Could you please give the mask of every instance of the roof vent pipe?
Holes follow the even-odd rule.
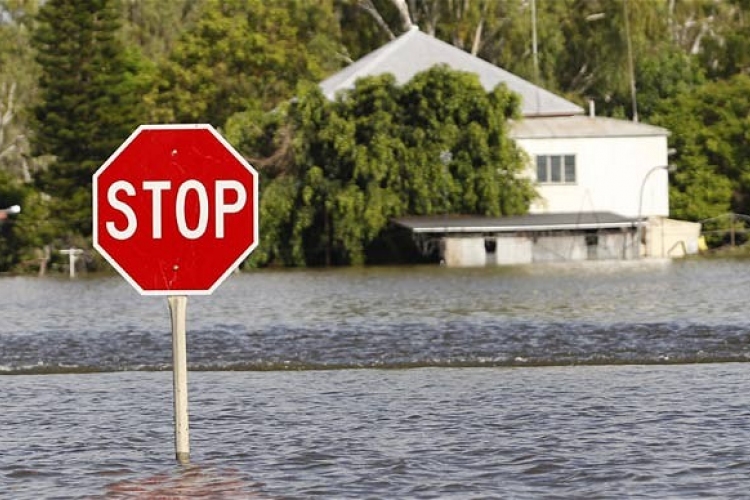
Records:
[[[589,116],[593,118],[594,116],[595,118],[595,103],[594,99],[589,99]]]

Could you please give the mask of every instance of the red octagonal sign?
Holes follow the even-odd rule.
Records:
[[[209,125],[144,125],[139,127],[93,175],[93,239],[95,248],[143,295],[191,295],[212,293],[231,272],[247,257],[258,244],[258,173]]]

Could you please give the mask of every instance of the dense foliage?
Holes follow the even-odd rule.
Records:
[[[595,99],[599,114],[640,120],[669,127],[677,170],[671,177],[672,214],[683,219],[704,220],[730,211],[750,213],[750,157],[749,142],[750,6],[747,0],[477,0],[470,2],[443,0],[0,0],[0,209],[19,202],[24,212],[0,223],[0,271],[23,269],[51,250],[70,245],[90,247],[90,175],[141,122],[207,121],[222,130],[262,171],[263,244],[253,259],[254,264],[300,265],[370,262],[370,249],[383,243],[388,220],[396,215],[452,212],[499,214],[523,212],[533,194],[533,187],[516,179],[524,159],[507,138],[506,122],[518,103],[502,89],[484,93],[470,76],[435,68],[401,88],[386,76],[359,82],[354,90],[332,103],[322,98],[315,83],[405,31],[412,25],[581,104]]]
[[[252,136],[235,136],[235,132],[251,129],[246,117],[237,116],[227,125],[230,135],[246,152],[271,140],[290,149],[278,157],[256,161],[266,175],[261,209],[262,233],[266,235],[253,260],[256,264],[276,263],[288,265],[347,263],[361,264],[367,260],[366,248],[380,237],[392,217],[408,214],[419,215],[458,213],[500,215],[525,213],[534,192],[530,182],[518,175],[526,164],[523,154],[507,136],[508,118],[518,117],[519,99],[501,86],[488,94],[473,74],[460,73],[437,66],[399,88],[390,74],[359,80],[354,89],[329,102],[315,85],[300,91],[297,99],[275,113],[275,119]]]
[[[310,2],[306,0],[206,0],[201,7],[196,20],[179,38],[161,69],[162,80],[159,87],[160,120],[168,122],[202,122],[222,125],[232,113],[258,108],[268,111],[282,100],[289,99],[298,81],[319,81],[338,66],[334,63],[338,28],[335,23],[331,6],[325,7],[328,2]]]
[[[661,113],[653,117],[655,121],[672,131],[672,143],[675,148],[674,162],[681,167],[672,176],[671,209],[674,216],[691,220],[701,220],[731,211],[745,214],[750,213],[750,75],[737,75],[729,79],[708,83],[688,93],[680,93],[660,104]]]

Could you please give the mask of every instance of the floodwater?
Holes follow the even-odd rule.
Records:
[[[328,499],[746,498],[750,482],[750,329],[750,260],[689,260],[671,262],[627,262],[461,270],[432,267],[250,272],[231,276],[213,296],[188,298],[188,351],[190,406],[191,466],[180,466],[174,461],[170,326],[166,297],[140,297],[120,277],[68,279],[0,277],[0,499],[76,498],[95,499],[193,498]]]

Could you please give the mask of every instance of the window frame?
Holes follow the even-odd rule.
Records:
[[[578,183],[577,159],[575,154],[543,154],[541,155],[535,155],[536,177],[537,183],[547,185],[574,185]]]

